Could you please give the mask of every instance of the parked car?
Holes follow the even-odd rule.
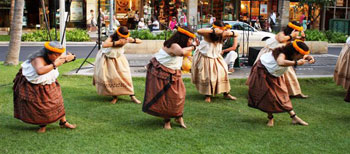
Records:
[[[231,25],[234,31],[239,33],[239,41],[241,45],[243,41],[243,39],[246,41],[264,41],[268,39],[269,38],[274,38],[275,36],[275,34],[263,31],[260,31],[256,29],[248,24],[240,21],[222,21]]]

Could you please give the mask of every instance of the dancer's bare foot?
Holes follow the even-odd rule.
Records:
[[[307,123],[297,116],[294,116],[292,119],[292,123],[295,124],[303,125],[304,126],[308,126],[308,123]]]
[[[211,101],[211,97],[210,96],[206,96],[205,101],[206,102],[210,103]]]
[[[273,127],[274,125],[274,119],[269,119],[267,123],[268,128],[269,127]]]
[[[229,94],[224,94],[224,98],[232,100],[236,100],[237,98]]]
[[[137,104],[141,104],[141,101],[139,100],[134,96],[130,96],[131,100],[132,101]]]
[[[61,128],[65,128],[74,129],[76,128],[76,125],[75,124],[71,124],[66,121],[67,122],[60,122],[60,124],[59,124]]]
[[[115,96],[113,96],[113,98],[111,102],[109,103],[113,104],[117,104],[116,103],[118,100],[119,99]]]
[[[165,122],[164,125],[164,129],[169,130],[171,129],[171,125],[170,120],[169,122]]]
[[[181,127],[186,129],[187,128],[182,117],[178,118],[176,118],[175,121],[179,124],[180,124]]]
[[[46,127],[40,127],[37,132],[38,133],[45,133],[46,131]]]

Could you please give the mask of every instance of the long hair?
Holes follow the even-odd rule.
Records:
[[[275,48],[272,52],[273,57],[277,60],[278,56],[282,53],[285,54],[287,60],[294,60],[293,57],[293,55],[297,54],[301,54],[293,47],[292,43],[288,43],[287,45],[277,48]],[[309,50],[308,46],[303,42],[297,42],[297,45],[302,49],[306,51]]]
[[[164,42],[163,45],[164,46],[168,48],[170,48],[173,43],[176,43],[180,45],[182,49],[183,48],[188,46],[187,45],[188,40],[190,37],[186,35],[179,32],[176,32],[176,33],[172,35],[169,39]],[[192,29],[188,28],[190,27],[180,27],[182,28],[192,33],[193,33]]]
[[[215,34],[214,33],[210,33],[210,40],[214,42],[215,43],[220,42],[224,41],[223,40],[222,36],[218,36]],[[221,20],[217,20],[212,24],[220,27],[224,27],[225,25],[224,24]]]
[[[122,25],[119,29],[119,32],[124,35],[127,35],[129,32],[127,27],[123,26]],[[112,41],[118,41],[121,37],[116,33],[118,32],[114,32],[110,37],[112,38]]]
[[[286,28],[285,27],[283,31],[285,35],[290,35],[291,33],[294,29],[288,26]],[[295,21],[292,21],[291,23],[297,26],[302,26],[300,24]]]

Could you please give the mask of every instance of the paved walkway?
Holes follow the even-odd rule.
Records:
[[[337,55],[325,54],[318,55],[313,55],[317,63],[310,65],[312,64],[305,64],[307,65],[297,67],[296,70],[297,76],[301,78],[326,77],[333,77],[334,68],[335,68],[336,61],[338,57]],[[146,70],[144,66],[147,65],[152,56],[151,54],[125,54],[129,62],[131,70],[132,77],[146,77]],[[229,78],[233,79],[234,78],[247,78],[249,75],[251,67],[249,66],[243,66],[239,68],[236,68],[234,73],[229,74]],[[93,66],[87,63],[77,74],[76,72],[77,68],[66,74],[67,75],[78,75],[93,76]],[[183,74],[183,78],[190,78],[190,74]]]

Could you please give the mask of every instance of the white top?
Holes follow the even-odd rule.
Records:
[[[346,41],[347,44],[350,45],[350,36],[349,36]]]
[[[170,55],[165,51],[161,48],[154,56],[157,60],[158,62],[167,67],[174,70],[180,70],[182,65],[183,59],[183,57],[181,56],[172,56]]]
[[[159,30],[159,23],[156,19],[152,24],[153,24],[153,29],[155,30]]]
[[[221,54],[220,54],[222,50],[222,43],[210,43],[204,40],[204,39],[199,43],[201,44],[197,47],[197,51],[198,49],[200,53],[201,52],[204,56],[212,58],[216,58],[221,57]]]
[[[288,67],[279,66],[277,63],[277,62],[274,57],[273,58],[272,52],[268,52],[268,53],[263,54],[260,59],[262,64],[263,65],[264,65],[266,69],[267,69],[270,74],[276,77],[280,77],[282,75],[286,72]]]
[[[273,37],[274,38],[270,38],[266,40],[266,46],[271,49],[272,49],[276,48],[280,46],[280,43]]]
[[[28,60],[27,60],[21,65],[22,69],[22,73],[29,82],[33,84],[39,84],[43,85],[50,84],[56,81],[56,80],[59,75],[58,69],[54,69],[47,73],[42,75],[38,75],[35,69],[32,65],[30,61]]]

